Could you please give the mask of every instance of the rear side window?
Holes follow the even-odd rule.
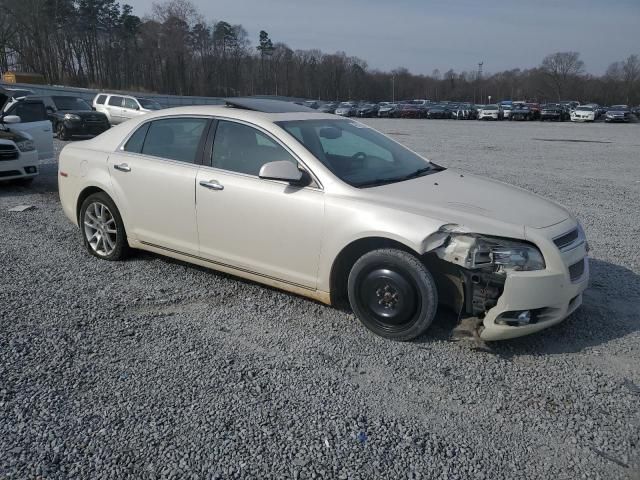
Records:
[[[111,96],[108,101],[108,105],[113,106],[122,106],[123,97],[117,96]]]
[[[104,104],[107,97],[106,95],[100,95],[96,98],[95,103],[98,104]]]
[[[195,163],[202,136],[208,121],[207,119],[201,118],[172,118],[168,119],[156,120],[151,122],[142,148],[142,153],[148,155],[189,163]]]
[[[11,113],[11,114],[19,116],[22,123],[36,122],[46,120],[48,119],[45,108],[44,103],[40,102],[23,102],[18,102]]]
[[[135,153],[141,153],[145,138],[150,124],[146,123],[137,130],[129,139],[125,145],[124,148],[125,151]]]

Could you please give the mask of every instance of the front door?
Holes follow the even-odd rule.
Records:
[[[312,288],[316,287],[323,224],[324,202],[322,190],[313,184],[307,187],[292,186],[284,182],[259,179],[258,172],[263,164],[271,161],[286,160],[298,163],[292,155],[272,137],[248,125],[229,121],[218,121],[211,162],[199,170],[196,183],[197,218],[199,235],[200,255],[212,261],[296,285]]]
[[[155,120],[144,124],[130,137],[123,150],[110,154],[108,162],[112,185],[123,215],[128,234],[139,241],[157,247],[194,255],[198,254],[198,239],[195,212],[195,182],[199,167],[197,161],[201,147],[201,140],[209,122],[206,118],[179,117]]]
[[[44,103],[40,100],[32,100],[24,99],[13,104],[4,115],[17,115],[22,120],[18,123],[8,124],[11,130],[19,132],[24,132],[28,134],[32,137],[37,150],[39,159],[50,159],[54,157],[53,144],[53,134],[51,121],[48,118]]]

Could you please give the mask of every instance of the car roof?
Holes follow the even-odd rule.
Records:
[[[265,112],[253,110],[226,105],[200,105],[173,107],[145,114],[143,119],[151,119],[159,117],[178,115],[194,115],[215,116],[223,118],[242,120],[249,122],[258,121],[270,123],[281,121],[312,120],[313,119],[331,119],[336,120],[341,118],[335,115],[320,112],[317,110],[299,106],[300,105],[293,105],[301,108],[296,110],[277,112]]]

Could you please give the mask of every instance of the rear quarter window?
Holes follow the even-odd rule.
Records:
[[[136,131],[129,139],[124,146],[124,150],[128,152],[135,153],[141,153],[146,135],[149,128],[150,123],[146,123],[140,127]]]

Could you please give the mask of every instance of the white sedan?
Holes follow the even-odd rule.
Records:
[[[571,113],[570,118],[572,122],[594,122],[596,118],[596,109],[591,106],[577,106]]]
[[[560,322],[580,306],[589,275],[585,235],[576,219],[561,206],[519,188],[436,165],[362,123],[288,103],[270,100],[236,99],[223,106],[182,107],[156,112],[128,121],[91,140],[66,145],[58,161],[60,202],[67,217],[79,227],[87,252],[104,260],[122,260],[130,248],[147,250],[243,277],[331,304],[347,299],[360,322],[376,334],[395,340],[411,340],[427,331],[440,304],[450,306],[473,327],[473,335],[489,341],[530,334]]]
[[[478,120],[502,120],[504,117],[502,108],[498,105],[484,105],[478,112]]]

